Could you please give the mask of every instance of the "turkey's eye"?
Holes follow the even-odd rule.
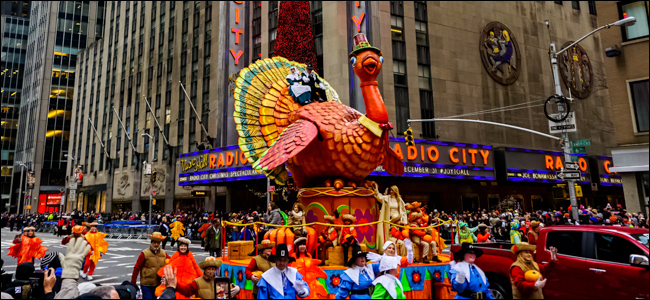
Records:
[[[380,63],[384,64],[383,63],[383,56],[380,56],[379,59]]]
[[[357,57],[352,57],[351,56],[350,61],[352,65],[356,64],[357,59],[355,58]]]

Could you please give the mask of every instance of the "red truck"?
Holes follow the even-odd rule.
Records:
[[[550,259],[549,246],[558,248],[558,263],[552,271],[544,277],[548,279],[543,293],[547,299],[586,298],[646,298],[650,298],[648,237],[650,232],[645,229],[610,226],[554,226],[542,228],[539,235],[535,259],[538,264],[546,264]],[[510,251],[512,244],[506,243],[482,243],[473,245],[483,250],[483,255],[476,260],[476,265],[484,271],[488,279],[492,293],[495,299],[513,298],[510,279],[510,267],[517,257]],[[451,245],[452,255],[460,249],[460,245]]]

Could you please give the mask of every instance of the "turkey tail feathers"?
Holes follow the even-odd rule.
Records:
[[[274,57],[259,60],[240,71],[237,79],[234,91],[235,107],[234,118],[239,136],[238,145],[250,163],[258,162],[262,156],[278,139],[283,130],[291,124],[290,119],[291,113],[301,108],[288,93],[289,84],[285,79],[290,73],[290,69],[293,65],[301,72],[305,70],[305,65],[290,61],[282,57]],[[262,171],[267,177],[275,180],[279,184],[283,184],[288,179],[288,173],[283,164],[274,168],[269,168]],[[338,94],[326,81],[321,78],[326,89],[325,93],[329,102],[340,102]]]

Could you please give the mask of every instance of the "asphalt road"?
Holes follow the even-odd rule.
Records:
[[[93,283],[98,283],[104,285],[118,285],[125,281],[130,281],[134,265],[141,251],[145,249],[149,246],[149,240],[106,239],[109,243],[108,251],[99,262],[93,275]],[[3,269],[8,273],[15,273],[17,260],[7,255],[15,235],[19,232],[11,232],[6,228],[0,229],[1,243],[1,257],[4,261]],[[43,246],[47,247],[50,251],[65,253],[67,247],[60,244],[63,237],[57,237],[53,234],[37,233],[36,236],[43,240]],[[208,253],[200,249],[200,241],[192,241],[190,248],[198,263],[203,261],[208,255]],[[172,248],[168,242],[166,249],[167,253],[171,256],[176,250],[176,245]],[[80,282],[86,281],[80,278]]]

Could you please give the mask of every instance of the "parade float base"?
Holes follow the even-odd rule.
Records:
[[[450,259],[448,255],[440,255],[439,257],[443,262],[439,263],[421,264],[412,264],[405,268],[401,268],[400,277],[402,285],[407,299],[433,299],[436,294],[438,299],[448,296],[452,298],[448,290],[448,272],[450,268],[449,263]],[[245,278],[245,269],[251,260],[229,260],[227,257],[217,258],[224,261],[219,270],[219,276],[230,278],[233,284],[237,285],[242,289],[238,296],[239,299],[253,299],[252,295],[253,283]],[[328,293],[330,299],[334,299],[343,273],[347,268],[343,266],[323,266],[322,268],[327,275],[327,279],[320,279]]]

